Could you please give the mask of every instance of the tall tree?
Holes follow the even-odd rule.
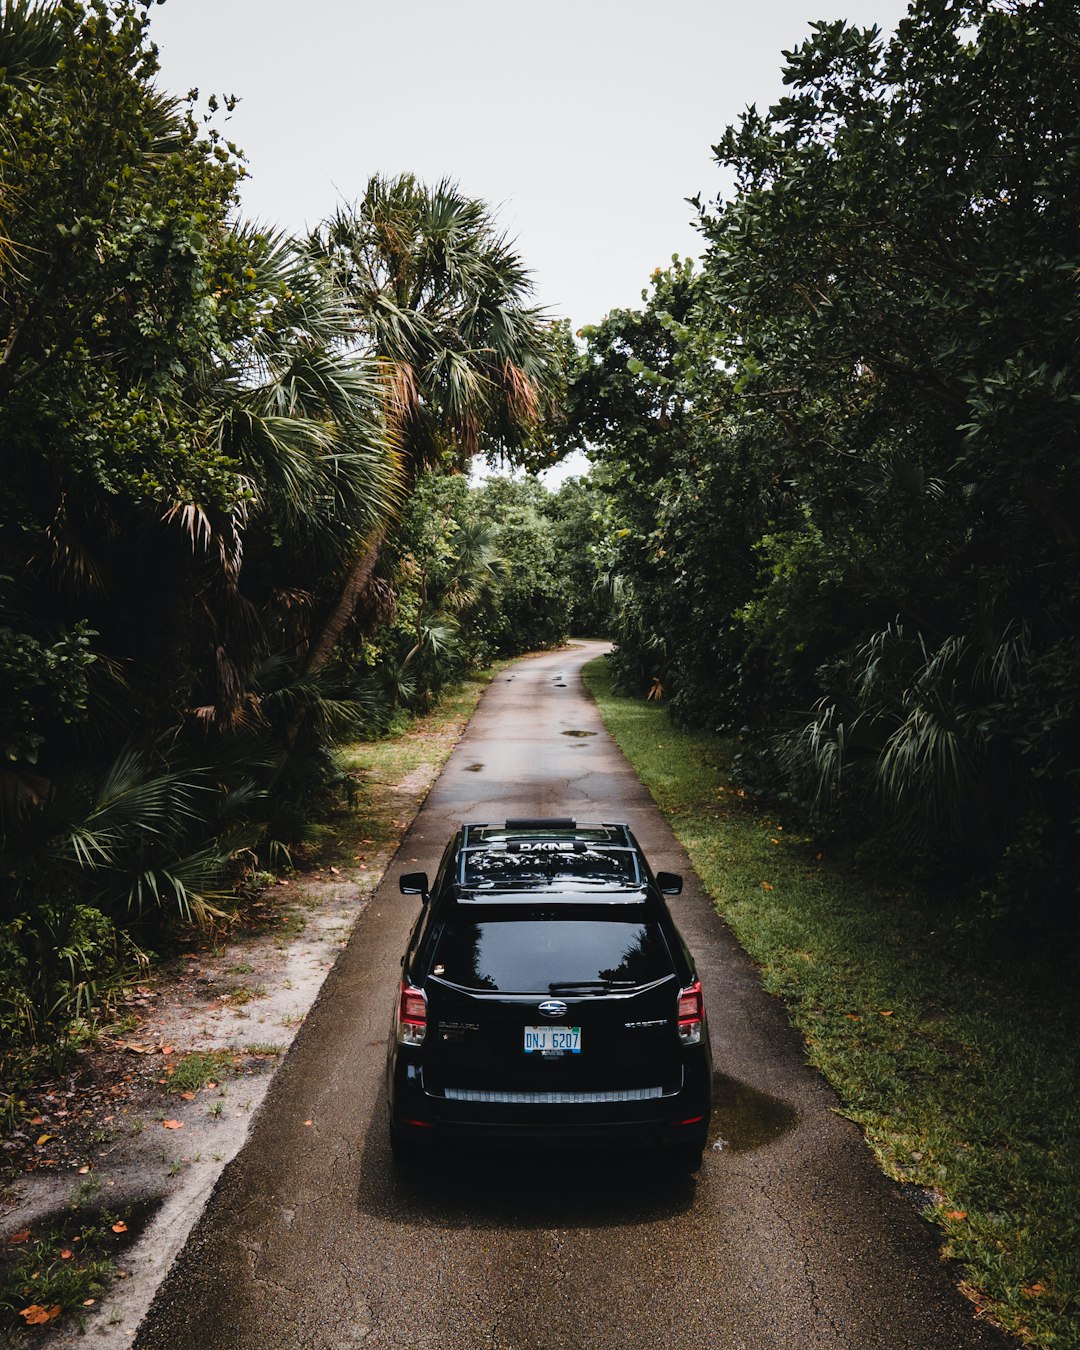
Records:
[[[99,735],[83,697],[77,715],[52,696],[53,676],[71,664],[49,658],[82,621],[84,668],[132,672],[130,637],[160,655],[155,604],[173,590],[166,577],[186,570],[179,530],[162,526],[160,517],[178,504],[198,502],[206,513],[229,516],[243,499],[243,487],[211,432],[204,409],[189,400],[184,382],[218,348],[220,323],[232,313],[240,323],[249,302],[249,285],[216,285],[213,270],[236,184],[237,167],[224,147],[219,158],[182,109],[156,92],[145,18],[132,5],[4,4],[0,24],[0,180],[4,185],[12,256],[0,275],[0,408],[5,483],[0,498],[0,605],[9,639],[0,668],[19,688],[19,697],[5,700],[5,743],[12,734],[25,750],[5,756],[5,795],[21,795],[31,766],[39,775],[70,758],[74,727]],[[13,709],[20,709],[21,729],[7,723]]]
[[[438,465],[463,467],[478,452],[517,460],[541,449],[544,418],[552,412],[562,381],[560,331],[527,299],[532,284],[518,256],[497,229],[488,206],[445,181],[429,189],[408,174],[393,178],[373,177],[357,206],[334,215],[311,237],[312,252],[325,261],[353,304],[358,344],[378,362],[384,382],[383,402],[389,431],[397,446],[401,494],[408,497],[422,470]],[[386,522],[375,527],[345,575],[338,597],[307,654],[308,670],[324,666],[369,583],[386,536]]]
[[[0,420],[5,470],[0,502],[0,822],[5,863],[0,899],[17,908],[49,893],[138,909],[165,865],[179,885],[178,861],[221,836],[217,860],[228,862],[237,809],[264,821],[271,805],[250,781],[271,763],[299,705],[325,717],[348,709],[316,681],[296,678],[296,653],[344,565],[391,506],[395,481],[382,417],[380,373],[351,345],[352,306],[304,246],[233,224],[239,161],[215,131],[157,90],[146,15],[135,3],[25,4],[0,4],[0,177],[8,255],[0,270]],[[105,792],[148,808],[143,829],[117,830]],[[88,849],[79,823],[109,820],[110,842]],[[200,865],[198,886],[211,885],[213,868]]]
[[[1080,228],[1080,11],[1062,0],[915,0],[892,41],[841,24],[822,24],[788,62],[789,95],[765,117],[752,113],[716,147],[741,184],[736,201],[706,216],[706,285],[715,300],[714,321],[732,334],[731,351],[748,369],[746,396],[800,504],[803,518],[764,539],[762,591],[747,612],[752,631],[775,663],[800,673],[792,693],[823,699],[787,742],[787,762],[808,768],[819,790],[849,787],[855,800],[875,794],[912,837],[966,847],[968,858],[989,867],[1011,841],[1020,852],[1004,865],[1019,877],[1036,853],[1077,856],[1078,783],[1069,762],[1080,724],[1080,704],[1062,693],[1080,667],[1075,635],[1080,614],[1080,458],[1077,453],[1080,370],[1074,351]]]
[[[752,109],[714,149],[735,175],[736,193],[701,212],[708,246],[692,307],[681,313],[659,295],[642,314],[614,317],[590,335],[586,366],[575,381],[624,530],[611,550],[631,580],[619,647],[658,653],[680,698],[695,685],[709,719],[753,728],[758,747],[780,745],[785,790],[948,855],[1026,903],[1074,895],[1080,849],[1080,781],[1076,773],[1080,606],[1080,457],[1077,453],[1080,371],[1074,350],[1080,229],[1080,10],[1065,0],[914,0],[894,39],[839,23],[814,24],[811,39],[787,56],[787,96],[767,113]],[[671,435],[632,410],[652,408],[669,387],[685,395]]]

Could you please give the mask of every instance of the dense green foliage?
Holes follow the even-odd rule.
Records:
[[[593,444],[616,524],[610,545],[622,588],[617,670],[643,689],[656,679],[679,717],[745,732],[744,769],[833,823],[885,831],[899,855],[940,866],[950,860],[978,878],[984,907],[1073,915],[1080,872],[1078,570],[1080,369],[1074,352],[1080,232],[1080,14],[1072,3],[915,0],[892,41],[839,23],[816,24],[812,38],[787,58],[788,95],[765,115],[752,109],[715,149],[738,183],[732,200],[701,208],[707,250],[697,276],[684,263],[656,276],[642,312],[616,312],[591,330],[575,386],[571,435]]]
[[[590,477],[571,477],[544,500],[542,509],[552,523],[555,549],[554,570],[562,584],[565,607],[563,621],[567,634],[585,637],[610,636],[612,620],[612,586],[609,572],[610,556],[607,541],[611,526],[607,513],[607,499]]]
[[[448,675],[432,656],[440,623],[457,622],[482,596],[502,545],[476,513],[425,518],[425,499],[409,500],[422,471],[451,469],[479,450],[537,455],[546,444],[540,423],[560,389],[563,337],[527,303],[528,274],[495,230],[488,208],[444,183],[430,190],[410,179],[372,182],[361,206],[305,241],[245,227],[234,214],[242,160],[214,127],[214,99],[204,117],[158,91],[146,10],[131,0],[0,0],[0,421],[5,469],[0,495],[0,912],[0,1033],[61,1051],[73,1014],[85,1012],[133,958],[133,941],[157,944],[172,920],[203,921],[230,898],[238,857],[275,856],[304,831],[315,795],[334,779],[333,742],[344,730],[383,725],[406,684],[420,704]],[[373,578],[374,562],[405,514],[398,572]],[[466,644],[457,667],[508,645],[507,635]],[[422,564],[408,576],[409,529]],[[529,639],[559,636],[544,620]],[[363,286],[342,259],[364,263]]]
[[[476,615],[477,637],[487,643],[495,655],[503,656],[555,646],[567,635],[567,600],[555,527],[548,514],[549,494],[535,479],[514,480],[495,476],[482,483],[473,494],[472,508],[478,519],[491,522],[506,569],[503,581],[491,604]]]
[[[493,477],[472,486],[463,475],[428,474],[422,478],[401,523],[382,552],[376,580],[389,605],[388,617],[361,646],[355,659],[371,668],[392,706],[425,709],[446,684],[497,659],[557,645],[567,636],[567,591],[559,565],[555,528],[548,516],[553,498],[534,480]]]

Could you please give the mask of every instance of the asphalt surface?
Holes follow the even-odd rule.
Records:
[[[779,1004],[763,992],[753,968],[712,909],[671,831],[605,731],[577,673],[602,647],[588,645],[520,662],[493,683],[327,982],[253,1124],[248,1144],[223,1173],[212,1199],[139,1330],[135,1346],[186,1350],[429,1346],[526,1350],[707,1346],[730,1350],[963,1350],[1012,1344],[974,1317],[926,1224],[878,1171],[856,1128],[835,1114],[833,1093],[806,1061]],[[435,870],[445,842],[459,823],[546,814],[630,822],[655,867],[684,873],[685,891],[671,903],[704,979],[718,1076],[714,1135],[724,1146],[710,1150],[697,1177],[680,1177],[648,1155],[450,1153],[406,1170],[391,1161],[385,1121],[385,1049],[399,966],[417,902],[396,892],[400,871]]]

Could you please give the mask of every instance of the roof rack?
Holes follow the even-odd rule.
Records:
[[[543,828],[572,830],[576,828],[577,823],[574,818],[558,817],[549,818],[535,817],[527,817],[525,818],[508,818],[503,825],[507,829],[530,829]]]

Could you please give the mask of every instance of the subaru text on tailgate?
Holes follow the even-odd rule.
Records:
[[[536,1142],[619,1142],[662,1145],[682,1166],[697,1167],[706,1139],[711,1106],[712,1062],[700,981],[663,896],[681,891],[681,877],[664,871],[655,876],[626,824],[581,824],[569,819],[531,819],[462,826],[447,846],[433,886],[423,872],[400,877],[401,892],[421,895],[422,907],[409,939],[390,1040],[387,1069],[391,1139],[398,1154],[439,1138],[482,1138]]]

